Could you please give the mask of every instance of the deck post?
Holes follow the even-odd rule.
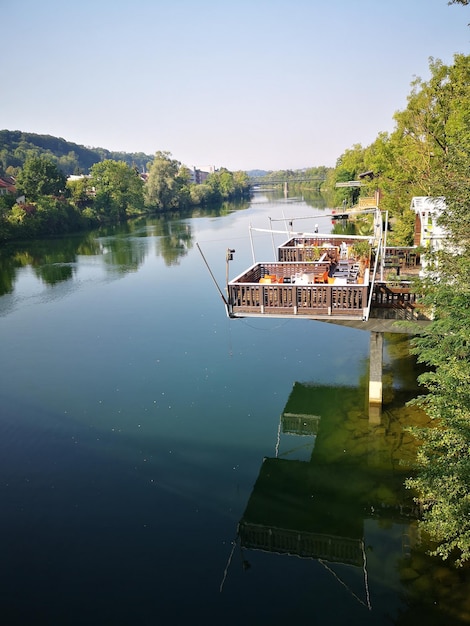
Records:
[[[370,357],[369,380],[369,398],[370,420],[376,421],[378,414],[380,420],[380,411],[382,404],[382,391],[383,393],[382,382],[383,352],[383,333],[379,332],[370,332]]]

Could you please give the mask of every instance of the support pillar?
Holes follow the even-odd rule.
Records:
[[[382,380],[383,358],[383,333],[379,332],[370,332],[370,359],[369,382],[369,421],[375,422],[380,419],[380,415],[383,396]]]
[[[288,183],[286,180],[284,183],[284,196],[287,197],[288,195]]]

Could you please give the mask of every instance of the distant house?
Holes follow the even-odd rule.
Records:
[[[197,184],[201,184],[207,179],[210,174],[215,172],[216,170],[215,166],[202,166],[198,168],[194,165],[193,168],[187,168],[189,172],[190,178],[190,183]]]
[[[67,183],[72,182],[72,183],[77,181],[84,180],[90,180],[91,176],[82,174],[80,175],[69,175],[67,178]],[[90,197],[95,195],[95,188],[93,187],[88,187],[87,185],[86,191],[86,195]]]
[[[15,179],[10,176],[4,176],[0,178],[0,196],[9,194],[16,195]]]

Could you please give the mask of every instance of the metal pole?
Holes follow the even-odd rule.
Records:
[[[229,282],[229,262],[233,259],[233,255],[236,251],[233,249],[228,248],[226,252],[226,288],[227,298],[230,303],[228,284]]]
[[[372,301],[373,293],[375,285],[375,281],[377,270],[377,268],[381,246],[381,241],[380,239],[377,249],[372,277],[369,277],[369,281],[370,289],[366,312],[364,320],[366,322],[369,318]]]
[[[273,249],[273,255],[275,263],[277,261],[276,256],[275,244],[274,239],[274,234],[272,228],[272,224],[271,217],[269,217],[270,223],[271,236]]]
[[[255,258],[254,248],[253,244],[252,229],[251,222],[249,228],[250,239],[250,243],[251,247],[253,264],[255,264],[256,263]]]
[[[196,245],[203,259],[217,289],[226,307],[228,307],[228,303],[214,276],[200,247],[198,243],[196,243]]]
[[[381,268],[381,281],[383,281],[384,263],[386,251],[387,234],[388,228],[388,210],[386,211],[385,226],[385,231],[383,237],[383,250]]]

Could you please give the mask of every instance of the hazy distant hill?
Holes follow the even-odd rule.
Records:
[[[263,170],[257,169],[253,169],[255,170],[251,170],[247,171],[248,176],[252,178],[258,178],[263,177],[270,173],[270,171]]]
[[[154,156],[141,153],[114,152],[101,148],[90,148],[48,135],[42,135],[18,131],[0,130],[0,173],[5,173],[8,167],[18,168],[22,166],[27,156],[32,155],[46,155],[53,159],[57,165],[66,175],[88,173],[91,166],[96,163],[106,159],[125,161],[128,165],[137,167],[139,171],[144,171],[149,163],[153,161]]]

